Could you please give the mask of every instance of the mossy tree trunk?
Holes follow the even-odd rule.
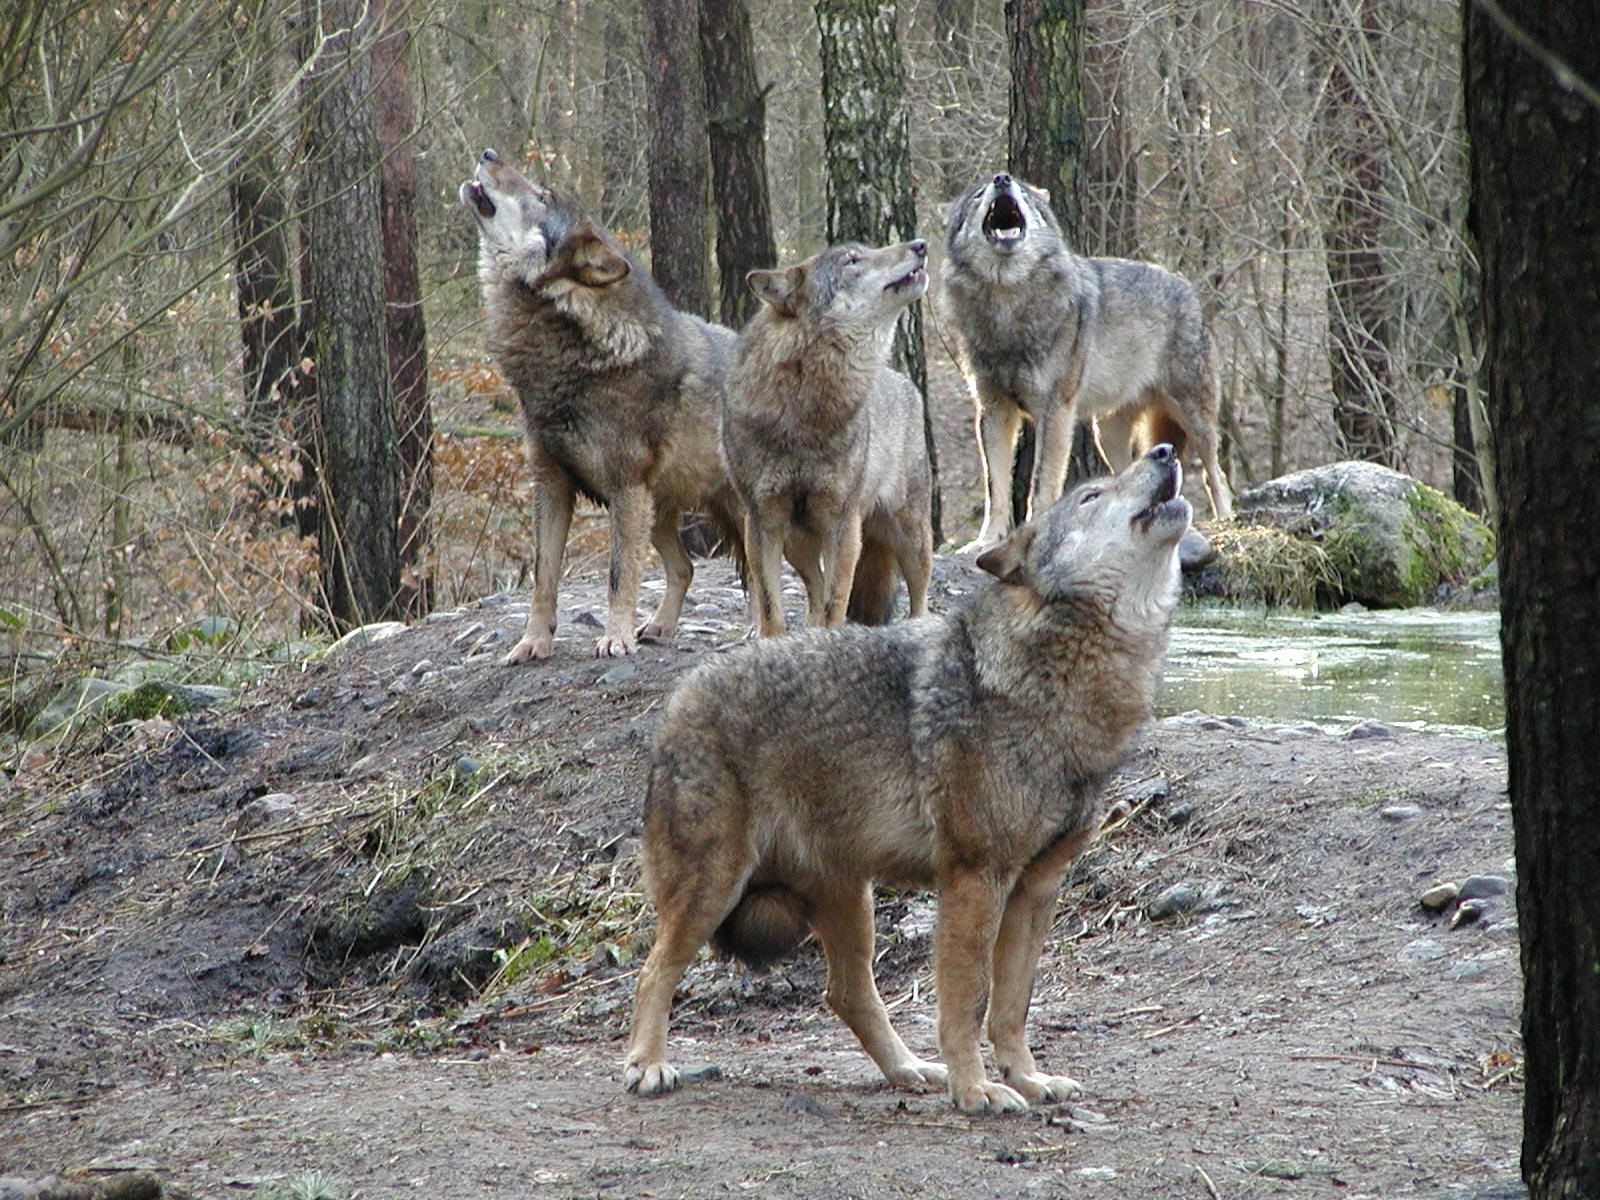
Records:
[[[1594,749],[1600,742],[1600,557],[1594,553],[1594,489],[1600,470],[1600,157],[1600,8],[1548,0],[1503,0],[1495,7],[1464,0],[1466,121],[1471,145],[1471,223],[1481,254],[1488,396],[1497,474],[1509,782],[1516,842],[1518,915],[1525,989],[1522,1024],[1526,1074],[1522,1171],[1533,1200],[1600,1197],[1600,840],[1600,771]]]

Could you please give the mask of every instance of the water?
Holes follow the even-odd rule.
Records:
[[[1498,613],[1413,609],[1346,613],[1203,607],[1181,607],[1174,623],[1157,711],[1161,716],[1192,710],[1284,723],[1308,721],[1331,728],[1344,728],[1367,718],[1398,726],[1472,734],[1502,734],[1504,723]]]

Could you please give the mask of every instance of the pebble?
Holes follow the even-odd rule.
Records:
[[[1458,899],[1460,892],[1454,883],[1443,883],[1427,889],[1418,898],[1419,905],[1432,912],[1440,912],[1447,908]]]
[[[457,760],[455,766],[455,772],[458,780],[463,781],[469,779],[481,769],[480,761],[470,756],[463,755]]]
[[[1397,955],[1401,962],[1419,962],[1434,961],[1444,958],[1447,952],[1442,943],[1431,939],[1417,939],[1407,944]]]
[[[605,672],[598,678],[597,682],[602,685],[608,685],[618,683],[627,680],[637,673],[637,668],[629,663],[624,663]]]
[[[1395,823],[1399,823],[1415,819],[1423,814],[1423,809],[1415,805],[1391,805],[1380,809],[1380,816],[1384,819]]]
[[[1478,899],[1505,895],[1509,890],[1510,883],[1506,877],[1490,875],[1474,875],[1466,879],[1460,886],[1459,897],[1464,900]]]
[[[1450,922],[1451,929],[1479,921],[1485,914],[1487,910],[1487,902],[1482,899],[1469,899],[1463,901],[1458,907]]]
[[[1200,895],[1196,888],[1186,882],[1169,886],[1146,905],[1146,913],[1152,919],[1158,920],[1192,911],[1199,903]]]

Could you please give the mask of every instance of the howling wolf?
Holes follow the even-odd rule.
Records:
[[[960,356],[976,401],[978,437],[986,478],[986,510],[974,549],[1001,539],[1012,525],[1011,465],[1018,428],[1024,414],[1036,421],[1038,449],[1031,490],[1033,512],[1050,507],[1063,486],[1076,420],[1094,420],[1101,454],[1115,471],[1131,461],[1140,443],[1171,442],[1181,455],[1191,438],[1199,455],[1214,516],[1231,516],[1232,494],[1217,458],[1218,386],[1213,347],[1194,288],[1181,278],[1150,263],[1080,256],[1068,249],[1045,193],[1000,173],[953,204],[947,227],[947,259],[939,281],[942,309],[956,333]]]
[[[1040,1071],[1028,1046],[1025,1021],[1036,962],[1051,928],[1060,880],[1101,823],[1103,785],[1151,710],[1179,583],[1177,548],[1191,518],[1175,453],[1163,444],[1116,477],[1086,482],[977,560],[994,577],[947,618],[928,617],[877,627],[849,625],[749,643],[692,673],[673,692],[657,735],[644,809],[643,874],[659,918],[655,941],[639,976],[623,1075],[627,1089],[648,1096],[672,1091],[679,1075],[666,1058],[669,1011],[677,982],[704,943],[758,964],[788,952],[809,928],[827,955],[827,999],[892,1084],[945,1087],[961,1109],[1011,1111],[1071,1096],[1073,1080]],[[895,1033],[873,979],[873,880],[939,889],[935,950],[940,1064],[917,1057]],[[985,1012],[1000,1082],[988,1079],[979,1052]]]

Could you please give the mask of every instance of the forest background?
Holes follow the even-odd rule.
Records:
[[[1302,466],[1353,456],[1389,463],[1487,512],[1475,446],[1484,446],[1476,263],[1467,239],[1458,6],[1446,0],[1249,0],[1056,4],[965,0],[888,3],[433,3],[428,0],[270,0],[195,6],[149,0],[119,6],[20,0],[0,50],[0,611],[11,667],[4,722],[15,729],[62,678],[92,661],[167,656],[201,645],[292,646],[306,630],[459,603],[521,582],[532,543],[515,403],[484,354],[475,276],[476,234],[455,193],[486,145],[578,196],[642,261],[651,262],[652,190],[673,150],[757,123],[773,254],[790,263],[836,237],[852,164],[838,136],[853,110],[905,147],[904,179],[879,179],[938,255],[947,204],[984,175],[1018,167],[1020,130],[1046,119],[1018,89],[1024,48],[1070,26],[1082,40],[1050,51],[1082,71],[1067,193],[1048,179],[1079,250],[1159,261],[1195,281],[1221,349],[1226,466],[1238,490]],[[754,207],[705,176],[689,223],[659,245],[654,265],[700,261],[703,283],[662,279],[680,303],[735,322],[742,316],[730,221]],[[940,444],[945,537],[969,533],[980,498],[964,391],[935,305],[922,312],[929,409],[958,415]],[[362,600],[361,566],[385,555],[397,559],[398,593]],[[352,556],[343,541],[377,524],[385,536]]]

